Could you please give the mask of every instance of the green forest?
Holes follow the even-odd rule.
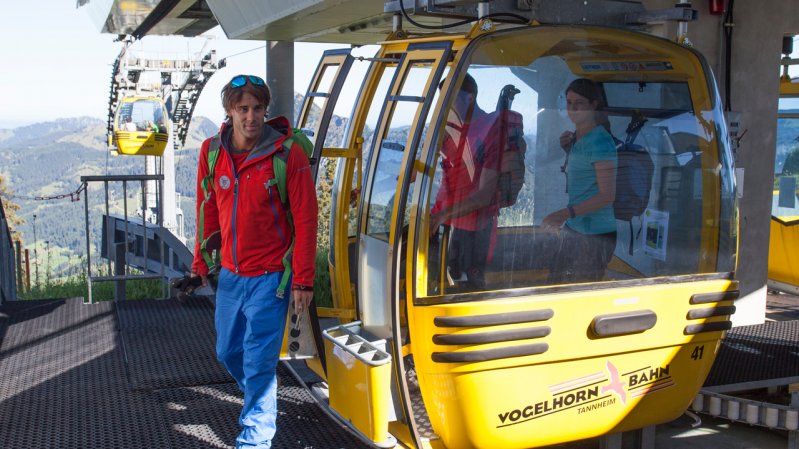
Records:
[[[775,188],[779,176],[799,176],[799,119],[789,118],[782,118],[778,120],[776,157],[775,164]],[[791,111],[795,113],[799,111]]]
[[[38,256],[38,269],[43,276],[47,271],[54,276],[74,273],[76,265],[86,257],[84,200],[88,193],[91,211],[102,210],[103,197],[100,185],[92,185],[88,192],[77,192],[81,186],[80,177],[86,175],[141,174],[145,172],[144,158],[109,154],[106,143],[106,123],[98,119],[83,117],[64,119],[0,131],[0,174],[5,181],[4,203],[13,202],[21,207],[15,214],[25,222],[18,226],[23,248],[29,249],[31,260]],[[202,139],[216,132],[217,126],[203,117],[195,117],[185,147],[176,152],[177,189],[179,193],[191,192],[196,174],[197,155]],[[138,186],[129,186],[128,193],[129,210],[133,210],[139,203],[140,192]],[[100,220],[97,215],[90,219],[92,236],[99,236]],[[121,187],[111,184],[110,197],[122,199]]]
[[[106,122],[96,118],[82,117],[55,120],[12,129],[0,130],[0,177],[3,181],[0,193],[4,204],[17,204],[20,208],[13,212],[23,223],[15,225],[24,249],[28,249],[32,263],[31,272],[38,270],[41,278],[71,276],[80,272],[86,260],[85,218],[84,203],[88,194],[93,265],[100,262],[97,250],[101,234],[101,217],[104,212],[104,198],[102,184],[92,183],[87,191],[79,192],[81,185],[80,177],[87,175],[145,174],[145,157],[112,155],[108,150],[106,142]],[[185,235],[189,237],[188,246],[192,249],[195,230],[195,203],[196,173],[200,146],[204,140],[218,131],[218,125],[203,117],[194,117],[184,146],[175,152],[176,193],[180,195],[179,207],[184,211]],[[347,119],[333,116],[326,144],[335,147],[341,142]],[[141,190],[137,183],[129,183],[127,187],[128,215],[134,217],[141,203]],[[122,213],[123,195],[121,183],[109,183],[109,201],[112,213]],[[312,110],[309,126],[314,126],[320,115],[319,108]],[[299,93],[295,97],[295,112],[300,109],[302,97]]]

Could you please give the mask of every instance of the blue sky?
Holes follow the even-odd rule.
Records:
[[[0,48],[4,62],[0,71],[0,129],[9,128],[66,117],[89,116],[105,119],[106,115],[112,63],[120,52],[122,44],[115,41],[116,35],[101,34],[84,8],[75,8],[76,0],[38,0],[10,3],[0,16]],[[223,116],[218,95],[222,87],[232,76],[241,73],[265,74],[265,56],[264,41],[234,41],[226,39],[219,27],[208,33],[215,37],[209,45],[217,50],[218,58],[229,56],[227,67],[216,73],[207,84],[198,102],[194,115],[203,115],[219,123]],[[134,45],[132,49],[146,55],[156,54],[177,57],[200,51],[205,39],[193,39],[149,36]],[[304,92],[322,51],[329,48],[340,48],[342,45],[298,44],[295,48],[295,91]]]
[[[101,34],[85,8],[75,8],[76,0],[37,0],[12,2],[0,16],[0,49],[3,59],[0,75],[0,129],[9,128],[66,117],[89,116],[105,120],[110,82],[111,66],[122,47],[115,35]],[[214,37],[209,46],[216,49],[219,58],[227,57],[228,66],[213,76],[200,97],[195,113],[219,122],[223,117],[218,94],[225,82],[238,73],[265,74],[265,56],[264,41],[234,41],[226,39],[221,29],[217,28],[208,33]],[[132,50],[148,57],[184,57],[190,52],[198,52],[203,46],[205,39],[149,36],[134,45]],[[342,47],[338,44],[334,45],[298,43],[295,48],[295,91],[304,92],[320,55],[325,49]],[[359,82],[344,87],[353,91],[340,95],[340,103],[352,102]],[[373,54],[375,47],[365,47],[355,52],[367,56]],[[349,111],[348,105],[340,105],[337,112],[345,116]],[[797,69],[792,66],[791,75],[796,76]],[[796,107],[792,101],[790,107]]]

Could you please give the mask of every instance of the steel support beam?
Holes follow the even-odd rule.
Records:
[[[266,76],[272,97],[269,112],[269,117],[283,116],[287,117],[293,126],[295,121],[294,116],[294,46],[293,42],[286,42],[268,41],[266,48]]]

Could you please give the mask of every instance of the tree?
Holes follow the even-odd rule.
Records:
[[[786,159],[783,166],[782,175],[784,176],[799,175],[799,148],[794,148],[789,154]]]
[[[17,212],[21,206],[12,201],[13,194],[7,186],[5,178],[0,174],[0,207],[2,207],[13,240],[22,242],[22,234],[15,228],[19,225],[23,224],[24,220],[17,215]]]

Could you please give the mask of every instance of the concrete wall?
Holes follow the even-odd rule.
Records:
[[[793,0],[739,0],[734,3],[731,73],[731,109],[740,112],[740,133],[746,132],[735,152],[736,167],[743,169],[743,194],[740,200],[740,242],[738,272],[737,276],[741,284],[742,299],[737,302],[738,311],[733,319],[736,325],[761,323],[765,318],[765,306],[769,233],[775,152],[780,60],[782,37],[786,34],[797,34],[799,27],[796,22],[799,18],[789,5]],[[723,97],[724,93],[724,40],[722,36],[722,16],[711,16],[708,11],[708,0],[693,1],[693,7],[699,11],[700,20],[690,24],[688,36],[693,45],[706,57],[714,71]],[[647,9],[669,8],[675,5],[673,1],[643,0]],[[676,25],[660,26],[656,31],[674,38]]]

